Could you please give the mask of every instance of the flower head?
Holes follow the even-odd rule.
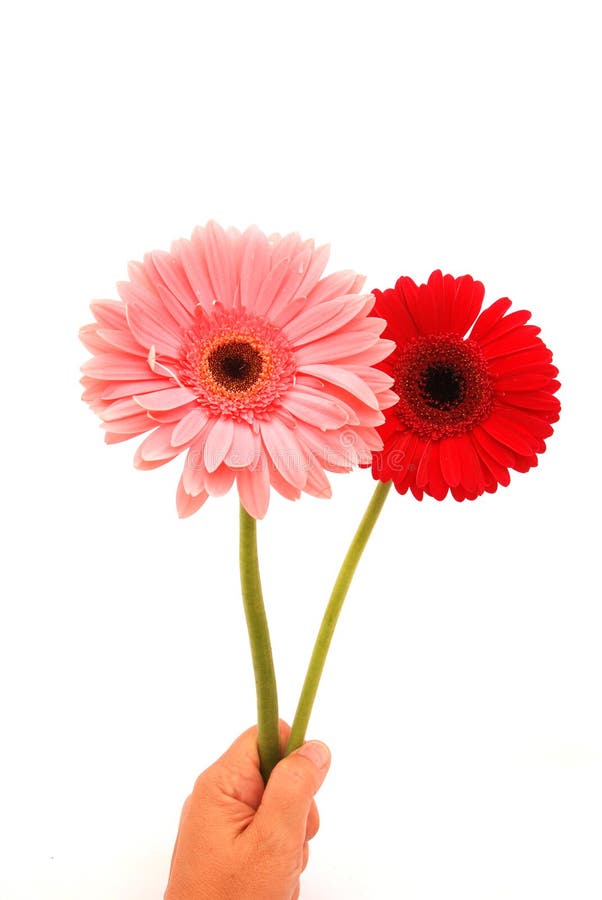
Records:
[[[94,355],[83,367],[84,398],[102,419],[108,444],[149,433],[135,452],[135,465],[143,470],[158,467],[182,453],[187,454],[176,497],[180,516],[192,515],[210,495],[222,495],[236,482],[242,504],[255,519],[266,514],[271,487],[292,500],[303,491],[318,496],[331,495],[325,471],[343,471],[370,461],[372,451],[383,445],[374,428],[385,420],[381,410],[397,400],[389,389],[393,379],[374,366],[391,352],[392,343],[379,337],[386,323],[369,315],[374,303],[373,295],[360,293],[364,279],[349,270],[322,277],[329,251],[295,235],[267,237],[254,226],[243,233],[211,223],[194,231],[191,240],[175,241],[170,253],[154,252],[129,267],[129,281],[118,285],[121,301],[107,300],[91,304],[96,322],[81,329],[81,340]]]
[[[392,289],[376,292],[375,315],[384,317],[388,323],[384,335],[396,341],[396,349],[379,367],[394,379],[393,390],[400,396],[397,404],[387,410],[385,423],[378,429],[384,442],[383,450],[373,454],[372,475],[383,482],[392,480],[400,494],[410,490],[418,500],[426,493],[441,501],[450,490],[456,500],[473,499],[510,482],[509,468],[524,472],[537,464],[537,454],[545,451],[545,439],[552,434],[551,424],[559,418],[557,370],[551,363],[552,354],[538,336],[540,329],[527,323],[531,314],[525,310],[508,313],[511,303],[506,297],[498,300],[480,314],[485,287],[467,275],[457,278],[434,271],[426,283],[419,286],[409,277],[401,277]]]

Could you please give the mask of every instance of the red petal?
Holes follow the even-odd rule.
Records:
[[[484,346],[512,331],[526,324],[531,316],[531,312],[524,310],[518,310],[500,319],[488,332],[485,336],[479,340],[480,345]]]
[[[474,280],[471,276],[466,275],[456,279],[456,295],[453,310],[452,330],[463,336],[474,322],[480,311],[484,297],[485,290],[482,283]]]
[[[483,490],[483,478],[478,455],[468,433],[457,437],[459,448],[462,469],[461,480],[461,486],[470,492],[479,492]]]
[[[542,452],[545,446],[542,441],[533,436],[529,431],[523,428],[512,417],[504,416],[497,408],[488,419],[482,423],[482,428],[491,436],[520,455],[530,456],[535,452]]]
[[[440,501],[444,499],[448,492],[448,485],[443,477],[440,462],[441,442],[437,441],[433,445],[429,470],[429,478],[428,493],[437,500]]]
[[[536,348],[541,344],[541,340],[537,336],[540,330],[537,326],[531,326],[527,325],[521,327],[500,338],[493,341],[482,348],[483,355],[487,360],[491,360],[516,353],[526,349]]]
[[[440,443],[440,464],[443,477],[449,486],[455,487],[460,483],[462,471],[460,453],[460,445],[456,437],[451,437],[442,440]]]
[[[482,448],[500,465],[506,467],[514,467],[516,456],[514,452],[508,448],[505,444],[501,443],[486,432],[481,426],[477,426],[473,431],[473,436],[480,450]]]
[[[541,340],[537,339],[533,346],[528,348],[501,358],[489,361],[489,368],[492,374],[504,374],[512,372],[515,373],[525,370],[531,370],[537,368],[546,373],[552,360],[552,353]]]
[[[551,385],[552,381],[547,374],[533,373],[524,372],[519,374],[509,375],[498,378],[495,382],[495,388],[497,392],[502,393],[543,391]],[[550,393],[554,393],[554,389]]]
[[[495,302],[481,313],[474,325],[470,333],[470,338],[479,341],[493,328],[511,306],[511,301],[507,298],[501,298]]]
[[[417,286],[410,277],[402,277],[396,282],[396,287],[403,298],[411,318],[415,324],[418,333],[424,335],[431,334],[437,330],[437,321],[435,301],[428,285]]]
[[[418,330],[409,312],[402,291],[397,289],[389,289],[383,292],[373,290],[376,300],[373,315],[384,318],[389,323],[381,336],[393,340],[400,346],[418,335]]]

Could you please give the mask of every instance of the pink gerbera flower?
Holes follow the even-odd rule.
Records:
[[[154,469],[186,451],[186,458],[177,493],[178,514],[186,517],[199,509],[208,497],[224,494],[236,482],[241,501],[250,516],[261,519],[268,508],[270,485],[287,498],[297,499],[302,491],[317,496],[331,495],[325,470],[339,472],[370,461],[372,452],[383,445],[374,428],[385,420],[381,411],[398,399],[389,389],[393,379],[372,365],[384,359],[395,345],[379,337],[386,323],[368,315],[374,303],[373,295],[360,293],[364,279],[348,270],[321,279],[329,251],[295,235],[267,237],[254,226],[243,233],[211,223],[172,245],[171,253],[154,252],[129,267],[129,281],[118,285],[121,301],[106,300],[91,304],[96,322],[81,329],[81,340],[94,355],[83,367],[84,398],[102,419],[108,444],[150,432],[135,452],[136,467]]]

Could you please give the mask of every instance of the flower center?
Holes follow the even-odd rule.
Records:
[[[236,392],[246,391],[253,386],[260,376],[263,368],[263,361],[261,353],[252,345],[244,341],[230,341],[215,348],[207,358],[207,366],[216,383],[228,390]]]
[[[461,372],[446,364],[434,364],[429,366],[423,376],[423,386],[422,391],[426,404],[434,408],[449,408],[462,401],[465,395],[466,385],[465,378]]]
[[[478,345],[455,334],[444,334],[416,338],[403,347],[394,367],[395,384],[393,389],[401,396],[396,411],[406,426],[423,438],[437,440],[467,431],[474,427],[489,413],[493,398],[493,383],[484,358]]]
[[[195,392],[198,402],[213,415],[227,415],[250,422],[269,416],[283,394],[292,386],[296,367],[293,354],[280,330],[265,320],[242,309],[224,310],[218,307],[210,317],[199,311],[198,321],[185,335],[178,365],[178,377],[182,383]]]

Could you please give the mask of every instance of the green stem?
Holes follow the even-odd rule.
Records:
[[[334,586],[317,636],[297,708],[286,751],[286,755],[301,746],[303,742],[325,662],[337,621],[358,563],[383,506],[391,486],[391,482],[378,483],[345,557]]]
[[[240,511],[240,574],[242,595],[251,649],[256,689],[258,729],[258,746],[261,772],[266,784],[272,770],[280,758],[277,688],[268,626],[262,593],[258,562],[256,532],[256,520],[248,514],[241,504]]]

